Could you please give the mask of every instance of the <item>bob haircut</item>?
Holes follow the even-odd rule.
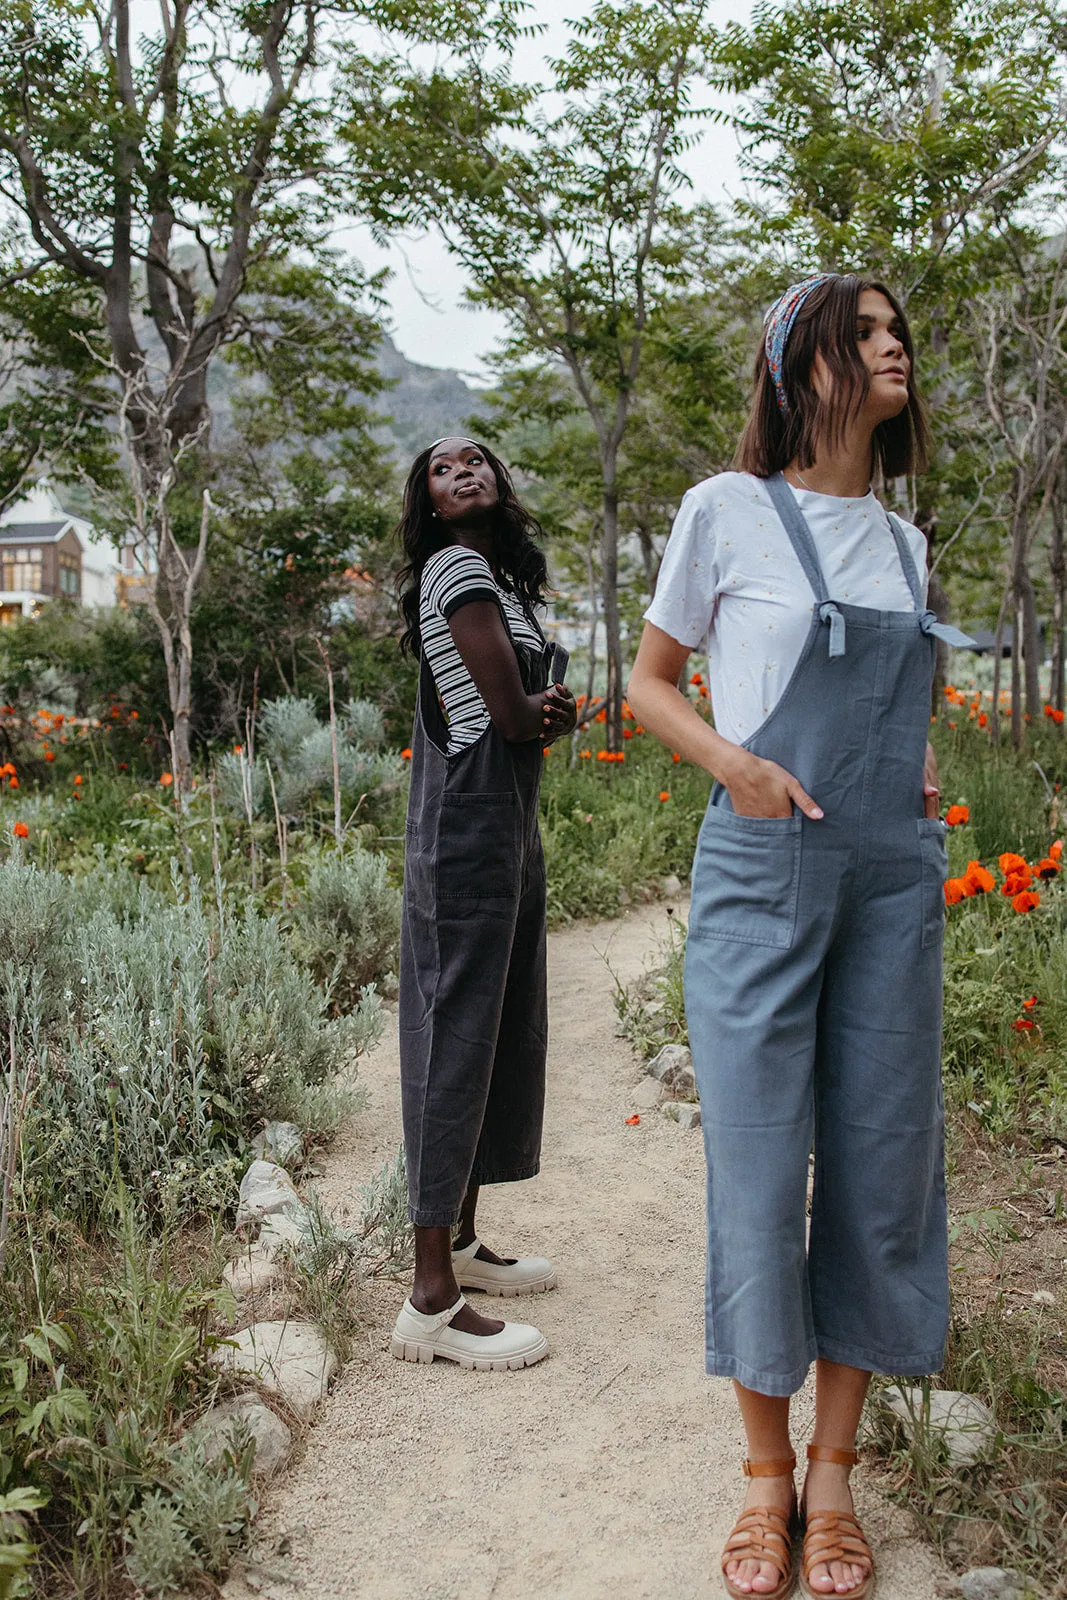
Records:
[[[448,523],[434,516],[428,481],[428,468],[435,445],[430,446],[415,457],[405,483],[402,510],[396,533],[406,560],[396,578],[396,593],[404,624],[400,640],[400,651],[418,656],[421,652],[419,607],[422,573],[430,555],[450,543]],[[499,495],[494,522],[494,564],[499,576],[529,614],[543,604],[548,575],[545,557],[536,540],[542,535],[539,524],[520,502],[507,469],[491,450],[472,441],[464,441],[480,452],[493,470]],[[465,439],[463,435],[447,436]]]
[[[923,402],[915,386],[912,338],[905,315],[896,297],[881,282],[852,275],[837,275],[812,291],[801,307],[784,350],[782,379],[789,410],[781,410],[762,339],[754,367],[754,391],[749,415],[734,458],[734,469],[765,479],[796,460],[801,470],[813,466],[820,441],[841,442],[850,421],[859,413],[869,390],[869,376],[859,353],[857,335],[858,300],[862,292],[872,289],[885,297],[898,319],[901,342],[910,360],[907,403],[897,416],[879,424],[873,435],[872,477],[880,471],[884,479],[924,471],[929,457],[929,430]],[[823,357],[833,383],[829,398],[821,399],[812,384],[812,371],[816,353]]]

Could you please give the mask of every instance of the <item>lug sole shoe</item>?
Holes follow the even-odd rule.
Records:
[[[427,1364],[438,1358],[454,1361],[463,1368],[484,1371],[520,1370],[543,1359],[549,1352],[548,1340],[532,1325],[506,1322],[499,1333],[486,1336],[473,1335],[451,1327],[451,1321],[467,1302],[461,1294],[453,1306],[438,1314],[422,1314],[407,1299],[401,1309],[391,1339],[391,1352],[395,1358],[409,1362]]]
[[[542,1257],[525,1257],[509,1263],[493,1263],[475,1259],[481,1242],[476,1238],[470,1246],[452,1253],[452,1264],[457,1283],[462,1290],[476,1290],[491,1295],[507,1297],[545,1292],[558,1284],[556,1270],[550,1261]]]

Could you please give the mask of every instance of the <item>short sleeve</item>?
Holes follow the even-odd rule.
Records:
[[[421,600],[424,605],[447,621],[461,606],[476,600],[492,600],[499,603],[499,594],[488,562],[481,554],[461,545],[450,545],[430,556],[423,571]]]
[[[715,529],[712,516],[698,491],[690,490],[684,498],[674,521],[660,568],[654,598],[644,614],[645,619],[691,650],[700,647],[707,638],[713,621],[719,584]]]

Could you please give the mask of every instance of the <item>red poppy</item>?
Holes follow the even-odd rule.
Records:
[[[1018,1018],[1012,1023],[1013,1029],[1017,1032],[1024,1032],[1033,1030],[1035,1024],[1028,1018]]]
[[[691,676],[689,681],[691,685],[699,687],[703,684],[703,678],[701,673],[695,672]]]
[[[965,879],[974,886],[976,892],[988,893],[992,891],[995,881],[992,874],[976,860],[972,860],[967,863]]]
[[[951,827],[965,825],[969,820],[969,806],[957,804],[949,807],[945,817],[946,824]]]
[[[666,802],[670,799],[670,793],[666,790],[659,791],[659,799],[661,803]]]
[[[28,825],[22,821],[16,821],[13,826],[13,832],[15,837],[20,838],[28,838],[29,832]]]
[[[978,726],[983,729],[988,725],[988,715],[982,710],[978,715],[977,720]]]
[[[1030,1010],[1038,1003],[1038,998],[1035,994],[1022,1002],[1023,1009]]]
[[[1028,888],[1033,880],[1028,868],[1021,872],[1011,873],[1005,880],[1001,887],[1001,891],[1006,897],[1011,898]]]
[[[1029,912],[1040,904],[1040,895],[1032,891],[1024,891],[1014,896],[1012,900],[1012,909],[1021,914]]]
[[[409,747],[404,749],[400,753],[401,759],[406,760],[410,760],[412,757],[412,749]]]
[[[633,735],[633,731],[630,729],[623,729],[623,735],[624,740],[628,740],[632,739]]]
[[[1044,715],[1058,725],[1064,723],[1064,711],[1056,708],[1049,704],[1044,707]]]
[[[54,752],[47,750],[43,754],[46,762],[54,762],[55,758]]]
[[[681,759],[680,754],[676,752],[672,752],[672,763],[676,764],[680,763]]]

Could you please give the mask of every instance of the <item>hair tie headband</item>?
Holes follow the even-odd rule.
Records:
[[[454,438],[459,438],[464,442],[477,448],[481,448],[476,441],[466,436],[452,435],[445,435],[431,442],[428,449],[432,450],[449,439]]]
[[[838,275],[830,273],[816,273],[790,286],[769,309],[764,319],[764,346],[769,370],[775,389],[779,407],[783,413],[788,413],[789,409],[782,377],[785,348],[799,312],[809,295],[818,287]]]

